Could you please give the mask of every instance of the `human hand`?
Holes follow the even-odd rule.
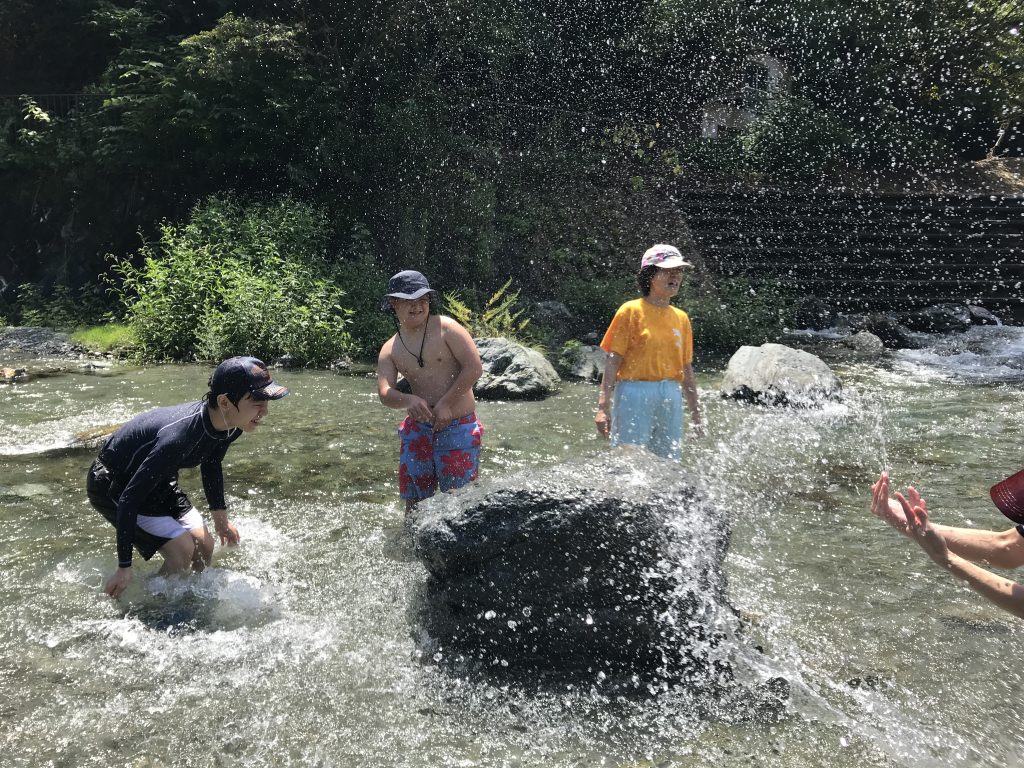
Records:
[[[131,566],[127,567],[119,567],[106,581],[104,585],[104,592],[113,598],[117,598],[125,591],[133,576]]]
[[[240,535],[236,527],[233,523],[226,521],[221,522],[215,522],[215,530],[222,546],[234,546],[240,543]]]
[[[898,500],[889,498],[889,477],[887,472],[883,472],[876,483],[872,485],[872,499],[870,507],[872,513],[884,521],[899,532],[909,537],[912,536],[903,506]],[[911,505],[918,506],[926,510],[926,502],[912,485],[907,488]]]
[[[692,421],[691,424],[691,429],[693,437],[698,438],[704,437],[706,435],[706,431],[705,427],[703,423],[699,421]]]
[[[949,568],[950,553],[944,538],[930,523],[924,500],[913,486],[908,486],[908,495],[909,499],[898,492],[895,495],[901,506],[905,516],[908,528],[908,533],[925,551],[934,562],[944,568]]]
[[[414,395],[410,395],[409,405],[406,409],[407,414],[415,421],[432,424],[434,420],[434,415],[432,410],[428,403],[423,399]]]
[[[609,438],[610,434],[611,420],[606,407],[599,406],[598,410],[595,416],[595,423],[599,436],[603,438]]]
[[[435,432],[442,430],[450,424],[453,419],[452,411],[442,399],[434,406],[433,410],[432,427]]]

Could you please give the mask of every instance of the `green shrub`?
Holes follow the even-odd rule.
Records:
[[[109,319],[108,299],[102,289],[93,283],[76,290],[60,283],[47,289],[38,284],[23,284],[18,287],[17,314],[22,325],[44,327],[62,330],[68,330]]]
[[[232,196],[213,196],[195,208],[188,225],[163,225],[159,241],[141,247],[142,265],[137,267],[126,259],[115,260],[115,269],[123,278],[120,293],[131,325],[146,357],[157,359],[218,359],[242,353],[273,359],[288,357],[297,364],[323,364],[349,354],[352,345],[347,328],[351,311],[341,305],[345,292],[330,279],[330,266],[326,258],[328,227],[321,211],[286,196],[268,203],[246,205]]]
[[[835,115],[817,107],[806,99],[788,96],[777,96],[767,101],[765,111],[752,123],[740,139],[745,161],[750,170],[772,180],[787,179],[812,180],[846,170],[853,156],[853,139],[846,127]]]
[[[730,354],[742,345],[758,345],[779,339],[792,318],[795,310],[795,300],[781,285],[766,282],[755,285],[745,278],[735,277],[698,284],[685,282],[674,303],[686,311],[693,325],[695,346],[701,353],[718,354]]]
[[[481,310],[475,310],[461,300],[456,292],[444,294],[444,310],[468,330],[475,338],[502,337],[528,345],[533,342],[527,332],[530,321],[529,317],[524,319],[525,309],[515,307],[519,299],[519,291],[509,291],[512,282],[510,278],[489,298]]]
[[[390,275],[385,273],[375,257],[373,245],[368,231],[361,225],[356,225],[352,231],[348,246],[342,252],[332,270],[332,274],[336,283],[345,289],[347,305],[353,309],[348,328],[352,341],[352,354],[358,357],[375,360],[380,347],[395,331],[395,322],[390,314],[381,311],[381,304]]]

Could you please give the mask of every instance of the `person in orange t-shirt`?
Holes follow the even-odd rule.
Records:
[[[599,396],[595,422],[600,436],[611,438],[613,446],[625,443],[641,445],[659,456],[679,461],[684,428],[682,401],[685,397],[695,434],[704,434],[692,364],[693,354],[692,330],[687,314],[670,303],[680,288],[684,268],[691,266],[674,246],[658,244],[644,252],[637,280],[643,297],[625,303],[619,307],[601,343],[608,356]]]

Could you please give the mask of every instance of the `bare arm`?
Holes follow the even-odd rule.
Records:
[[[397,389],[398,370],[391,356],[391,350],[394,338],[384,344],[379,354],[377,369],[377,384],[379,400],[387,407],[398,409],[405,409],[414,420],[425,422],[433,422],[433,413],[426,401],[416,395],[404,393]]]
[[[929,523],[929,527],[940,535],[951,552],[961,558],[976,563],[983,563],[1000,568],[1015,568],[1024,566],[1024,539],[1014,527],[1003,531],[996,531],[962,528]],[[873,486],[872,512],[905,536],[912,537],[903,504],[895,499],[889,498],[889,477],[884,472]],[[927,514],[927,503],[912,485],[907,490],[907,500],[912,507],[921,507]]]
[[[482,365],[476,345],[468,331],[458,323],[446,317],[440,317],[443,333],[443,339],[460,367],[459,373],[445,392],[435,405],[436,426],[442,426],[451,420],[451,404],[457,403],[458,399],[469,393],[482,374]]]
[[[611,408],[611,399],[618,373],[623,361],[623,356],[613,352],[608,354],[599,392],[597,412],[595,416],[595,422],[599,435],[606,438],[610,436],[611,418],[610,414]]]
[[[698,395],[694,372],[691,364],[687,364],[683,369],[684,378],[683,387],[683,393],[687,403],[691,416],[691,422],[695,433],[699,436],[704,435],[704,427],[702,421],[699,405]]]
[[[972,589],[995,605],[1020,618],[1024,618],[1024,587],[1013,581],[992,573],[952,551],[937,526],[931,525],[922,499],[918,498],[922,503],[916,504],[897,492],[897,496],[905,516],[909,533],[934,562],[968,584]],[[1024,544],[1016,543],[1013,548],[1024,548]],[[1013,529],[1013,534],[1022,539]],[[915,491],[911,496],[918,496]]]

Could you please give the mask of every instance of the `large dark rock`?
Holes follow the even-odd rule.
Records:
[[[619,681],[626,689],[684,682],[690,688],[719,688],[729,677],[728,653],[719,642],[740,623],[725,598],[726,580],[722,568],[730,536],[727,517],[684,479],[679,466],[632,447],[583,461],[488,482],[450,494],[441,494],[420,505],[413,529],[415,551],[429,572],[418,617],[423,656],[461,668],[541,680]]]
[[[474,394],[481,399],[535,400],[544,398],[558,391],[561,381],[553,366],[541,353],[505,338],[480,338],[475,340],[484,370],[474,387]]]
[[[930,306],[919,310],[899,314],[899,318],[903,325],[914,332],[938,333],[961,332],[970,328],[973,323],[971,311],[966,305],[948,303]]]
[[[867,331],[880,338],[887,349],[915,349],[921,346],[911,330],[901,323],[895,316],[881,313],[874,313],[865,315],[854,315],[849,317],[850,326],[855,331]]]

